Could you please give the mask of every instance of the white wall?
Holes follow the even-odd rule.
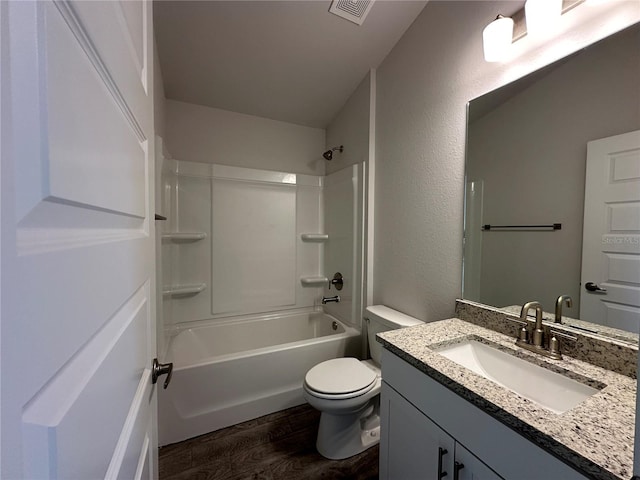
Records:
[[[163,241],[162,235],[177,231],[176,199],[177,189],[177,162],[162,153],[166,150],[164,146],[156,149],[156,212],[168,220],[156,222],[156,255],[157,295],[160,305],[157,309],[157,350],[161,363],[165,361],[166,349],[170,332],[165,327],[173,322],[173,304],[172,297],[163,295],[162,291],[175,283],[174,258],[178,254],[177,246],[170,242]]]
[[[482,261],[479,298],[467,297],[494,306],[520,305],[532,299],[540,300],[547,310],[551,310],[559,294],[570,294],[575,306],[566,315],[578,316],[580,286],[586,151],[588,141],[640,129],[640,64],[638,60],[640,35],[636,29],[606,40],[571,58],[522,92],[470,124],[468,139],[468,181],[484,180],[483,211],[484,223],[513,225],[562,223],[562,229],[554,232],[482,232]]]
[[[303,126],[207,107],[170,100],[166,101],[166,144],[173,157],[179,160],[204,163],[215,163],[225,165],[315,175],[322,175],[325,171],[325,161],[322,156],[325,144],[325,130]]]
[[[465,105],[469,100],[533,71],[624,27],[640,20],[640,3],[631,1],[596,5],[583,4],[564,15],[559,40],[551,40],[541,46],[526,38],[514,45],[517,58],[506,64],[484,63],[482,49],[482,30],[498,13],[513,14],[514,3],[478,1],[431,1],[377,70],[375,242],[375,270],[374,303],[383,303],[424,320],[431,321],[453,316],[455,298],[461,293],[461,278],[464,159],[466,122]]]
[[[325,306],[325,311],[350,324],[360,328],[362,316],[362,241],[363,211],[363,164],[359,163],[326,176],[324,180],[323,205],[324,215],[324,232],[330,236],[325,246],[324,257],[324,275],[331,280],[337,271],[343,275],[343,289],[339,291],[334,288],[324,288],[322,293],[326,296],[340,295],[340,303],[330,303]]]

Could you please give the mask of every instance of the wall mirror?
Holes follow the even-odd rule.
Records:
[[[619,260],[616,268],[622,272],[618,287],[628,290],[629,295],[639,301],[614,304],[628,316],[600,318],[588,312],[580,298],[589,294],[581,283],[587,142],[640,130],[640,58],[637,53],[640,42],[640,25],[634,25],[525,77],[471,101],[468,106],[463,283],[463,298],[519,313],[519,306],[528,301],[539,300],[547,312],[553,313],[558,295],[570,295],[574,301],[571,309],[564,305],[563,315],[570,317],[566,324],[637,343],[640,313],[640,244],[640,199],[623,204],[625,217],[631,226],[626,226],[628,256],[604,255]],[[636,150],[624,163],[630,175],[640,182],[640,154]]]

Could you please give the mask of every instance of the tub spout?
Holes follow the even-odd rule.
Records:
[[[322,302],[323,305],[329,303],[336,303],[340,302],[340,296],[338,295],[336,295],[332,297],[324,297],[323,295]]]

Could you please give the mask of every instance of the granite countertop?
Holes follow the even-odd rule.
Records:
[[[636,394],[636,381],[630,377],[566,356],[561,360],[554,360],[516,347],[514,338],[456,318],[380,333],[377,337],[384,347],[495,418],[589,477],[599,479],[628,479],[632,477]],[[596,387],[605,387],[564,414],[556,414],[469,370],[438,354],[434,349],[458,342],[468,337],[472,337],[522,358]]]

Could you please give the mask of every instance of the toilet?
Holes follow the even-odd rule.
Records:
[[[382,347],[375,339],[376,334],[385,331],[422,324],[424,322],[382,305],[367,307],[364,317],[367,327],[367,337],[371,360],[360,360],[351,357],[331,359],[314,366],[306,374],[303,386],[304,397],[309,404],[321,412],[320,421],[316,444],[318,452],[326,458],[338,460],[353,456],[379,443],[380,433],[379,409],[381,385],[381,373],[380,366]]]

